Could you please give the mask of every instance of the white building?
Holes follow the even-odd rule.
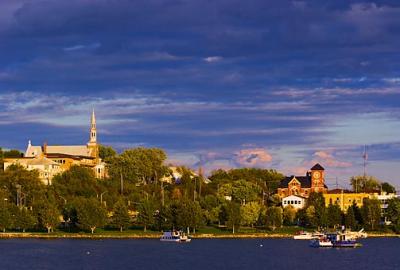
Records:
[[[286,207],[290,205],[294,207],[296,209],[301,209],[304,207],[305,207],[306,200],[304,197],[293,195],[285,197],[282,200],[282,206],[285,207]]]
[[[386,214],[386,210],[388,207],[389,200],[393,199],[399,196],[394,193],[389,193],[383,192],[380,194],[376,193],[372,194],[370,194],[370,198],[379,200],[381,205],[381,211],[383,219],[383,222],[387,225],[391,224],[391,221],[387,219]]]

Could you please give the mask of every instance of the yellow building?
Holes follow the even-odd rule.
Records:
[[[354,201],[358,207],[362,207],[364,198],[369,198],[370,195],[366,193],[352,193],[348,191],[339,189],[335,189],[337,190],[332,190],[325,194],[323,194],[325,200],[325,204],[327,208],[330,204],[338,204],[340,207],[342,211],[346,212],[349,207],[353,205]]]
[[[68,170],[71,166],[75,165],[87,167],[93,169],[94,173],[97,178],[105,178],[105,163],[99,158],[99,146],[97,142],[97,133],[95,112],[93,110],[91,118],[89,142],[85,145],[48,145],[45,143],[41,146],[33,146],[30,140],[23,158],[6,159],[4,165],[4,169],[13,164],[19,164],[30,170],[36,169],[39,170],[41,180],[47,184],[51,184],[51,179],[58,173]]]

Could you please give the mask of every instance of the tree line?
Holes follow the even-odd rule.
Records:
[[[379,202],[367,199],[361,209],[354,205],[344,214],[336,204],[326,207],[322,194],[316,193],[311,194],[306,207],[297,211],[291,207],[282,208],[280,199],[276,194],[277,187],[283,178],[282,174],[274,170],[247,168],[214,171],[206,180],[201,173],[196,174],[186,167],[178,167],[180,179],[174,179],[172,172],[165,164],[167,156],[163,150],[156,148],[140,148],[129,149],[118,155],[111,147],[100,147],[100,155],[108,164],[109,179],[95,179],[92,169],[74,166],[67,171],[55,176],[50,187],[40,182],[37,171],[28,171],[17,165],[10,166],[7,170],[0,172],[0,229],[4,231],[9,230],[42,230],[50,232],[56,228],[73,232],[84,230],[92,233],[98,228],[107,228],[121,231],[135,227],[140,227],[145,231],[158,231],[176,229],[182,229],[192,233],[206,226],[215,227],[235,233],[243,227],[261,230],[274,230],[283,226],[299,225],[312,228],[323,227],[333,227],[343,224],[354,229],[363,227],[373,230],[380,228],[381,215]],[[391,200],[386,214],[392,221],[393,230],[400,231],[400,200]]]

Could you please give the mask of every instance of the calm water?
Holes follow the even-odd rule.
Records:
[[[194,270],[202,269],[300,269],[304,270],[331,269],[367,270],[400,269],[400,238],[394,239],[366,239],[362,241],[364,247],[357,249],[316,249],[308,247],[308,241],[301,241],[276,239],[240,240],[194,240],[190,244],[161,243],[157,240],[21,240],[17,239],[5,240],[0,240],[0,269],[50,269],[54,270],[73,269],[186,269]]]

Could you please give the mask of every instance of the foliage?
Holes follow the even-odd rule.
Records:
[[[80,198],[74,202],[77,213],[77,217],[80,228],[85,229],[90,229],[91,233],[93,234],[96,228],[100,227],[105,225],[107,221],[107,212],[105,208],[101,205],[99,201],[93,198]]]
[[[12,149],[13,150],[6,151],[2,151],[2,154],[3,158],[19,158],[23,157],[23,153],[18,150]]]
[[[117,154],[117,152],[110,146],[99,145],[99,156],[102,160],[107,161],[112,158],[116,156]]]
[[[342,216],[343,214],[338,204],[330,204],[327,209],[326,211],[327,213],[327,223],[328,227],[332,227],[336,228],[336,227],[341,225],[342,223]]]
[[[235,202],[228,202],[224,205],[223,209],[225,210],[223,210],[226,214],[226,220],[228,228],[232,229],[232,233],[235,234],[235,233],[239,227],[241,222],[241,211],[240,204],[239,204]]]
[[[32,227],[36,224],[34,216],[33,216],[31,211],[24,207],[20,209],[18,208],[16,208],[14,213],[15,215],[15,227],[22,230],[24,233],[27,229],[34,228]]]
[[[261,209],[262,208],[260,204],[256,202],[251,202],[241,206],[241,211],[240,209],[241,215],[241,225],[249,226],[253,227],[254,225],[257,221],[260,215]]]
[[[60,221],[59,216],[60,218],[60,212],[54,202],[49,200],[46,200],[41,202],[37,204],[35,204],[35,208],[37,208],[37,218],[38,224],[39,226],[47,229],[48,233],[49,233],[54,230],[54,228],[58,225],[59,225]]]
[[[130,218],[127,207],[123,200],[120,200],[114,205],[113,210],[112,225],[113,225],[120,229],[121,233],[123,230],[123,229],[128,227],[130,223]]]
[[[349,229],[356,230],[358,227],[358,223],[356,219],[356,213],[355,215],[356,209],[355,207],[358,207],[354,204],[347,209],[347,213],[345,215],[345,224],[346,228],[351,228]]]
[[[72,166],[69,170],[57,175],[53,179],[53,188],[55,193],[68,199],[71,199],[75,197],[85,197],[87,198],[96,196],[100,191],[98,184],[93,171],[87,168],[78,166]]]
[[[266,226],[274,231],[277,227],[278,228],[282,227],[283,221],[283,212],[281,207],[272,206],[267,208],[266,217]]]
[[[155,222],[155,214],[156,208],[154,202],[148,199],[145,199],[139,204],[138,209],[139,213],[138,218],[138,222],[143,225],[145,233],[147,231],[147,227]]]
[[[354,176],[350,178],[350,183],[354,192],[367,192],[376,191],[380,190],[380,181],[376,178],[372,176]]]
[[[296,209],[291,205],[287,205],[283,210],[283,223],[286,225],[293,225],[296,217]]]
[[[2,230],[4,232],[8,229],[12,227],[13,223],[12,212],[11,214],[10,205],[7,203],[4,203],[0,204],[0,230]]]
[[[119,179],[122,176],[125,181],[133,183],[147,184],[158,181],[161,177],[165,175],[167,171],[167,167],[163,165],[163,164],[166,159],[166,155],[163,150],[156,148],[148,148],[138,147],[140,148],[129,149],[123,152],[122,154],[109,159],[108,171],[111,178]]]
[[[397,233],[400,233],[400,199],[398,198],[394,198],[390,200],[389,199],[388,206],[386,213],[387,218],[392,222],[392,225],[394,229]]]
[[[244,180],[237,180],[239,181],[234,181],[232,187],[232,199],[236,201],[237,202],[244,204],[247,202],[251,202],[257,200],[258,196],[259,195],[261,191],[259,186],[251,182]]]
[[[395,187],[390,184],[391,183],[385,182],[381,184],[381,188],[383,192],[385,192],[389,194],[394,193],[396,193],[396,191]]]
[[[312,227],[317,227],[326,226],[327,224],[327,218],[325,204],[325,200],[322,194],[323,193],[312,192],[309,197],[307,201],[307,211],[306,209],[308,222]]]
[[[361,210],[364,222],[368,229],[373,230],[377,229],[378,226],[380,222],[381,214],[380,201],[376,199],[371,199],[365,198]]]

